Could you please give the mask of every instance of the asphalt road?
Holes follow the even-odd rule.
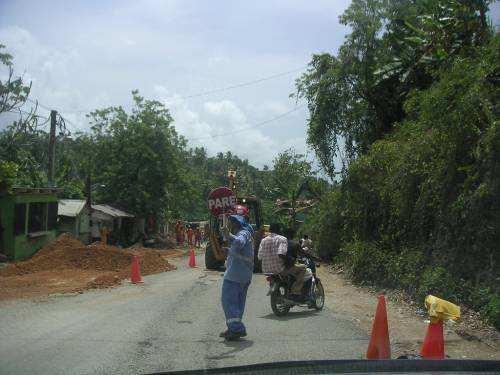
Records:
[[[181,257],[179,270],[146,277],[143,285],[125,284],[115,289],[92,291],[75,295],[59,295],[36,301],[17,301],[5,302],[0,305],[0,374],[132,374],[174,370],[205,368],[290,360],[362,358],[367,346],[366,334],[346,318],[326,308],[319,312],[295,307],[286,318],[278,318],[273,316],[267,295],[267,284],[263,275],[255,275],[249,290],[244,320],[248,331],[248,337],[238,342],[226,342],[217,335],[225,329],[220,301],[221,272],[207,271],[202,267],[190,270],[184,266],[186,259]],[[197,257],[198,264],[203,264],[201,255]]]

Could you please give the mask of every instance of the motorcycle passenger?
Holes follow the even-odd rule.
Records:
[[[298,266],[303,266],[307,269],[304,278],[304,285],[313,275],[316,276],[316,269],[315,262],[310,258],[309,254],[303,252],[300,245],[300,241],[298,242],[294,240],[288,240],[288,251],[286,257],[285,263],[285,267]],[[300,264],[296,264],[297,261]]]
[[[270,234],[261,241],[258,252],[258,259],[262,261],[262,269],[264,273],[268,273],[279,274],[283,276],[290,275],[294,276],[295,280],[291,287],[291,294],[290,298],[294,300],[298,300],[302,299],[301,295],[306,275],[306,267],[302,264],[295,264],[293,253],[297,247],[292,246],[289,256],[287,256],[289,250],[288,241],[284,236],[280,235],[281,229],[279,223],[272,223],[269,229]]]
[[[307,252],[312,250],[312,241],[306,233],[301,240],[301,247],[307,254]]]

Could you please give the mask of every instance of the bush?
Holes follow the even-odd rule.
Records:
[[[426,296],[430,294],[434,295],[437,297],[456,303],[459,299],[457,295],[457,287],[459,284],[445,268],[439,266],[435,267],[429,266],[431,267],[426,268],[421,278],[416,295],[417,300],[423,302]]]
[[[308,216],[307,221],[299,230],[299,234],[309,234],[314,240],[314,248],[319,256],[329,260],[338,255],[341,245],[344,240],[344,229],[342,226],[343,219],[342,210],[342,203],[340,200],[342,196],[339,188],[335,188],[326,194]]]
[[[484,309],[483,312],[489,322],[498,329],[500,329],[500,294],[496,294],[491,296],[491,298],[489,302]]]
[[[387,266],[388,272],[388,277],[391,287],[400,288],[406,291],[411,295],[415,295],[424,269],[426,260],[424,254],[415,249],[404,249],[402,252],[390,258],[390,260]]]
[[[8,161],[0,160],[0,193],[4,192],[8,192],[12,186],[15,180],[17,174],[18,168],[17,164]]]
[[[364,284],[388,286],[389,281],[387,265],[391,262],[390,255],[381,250],[377,243],[368,243],[357,241],[347,244],[345,248],[341,250],[340,255],[337,260],[342,262],[346,267],[348,274],[352,277],[353,281]]]

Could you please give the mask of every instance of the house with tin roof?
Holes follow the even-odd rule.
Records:
[[[137,236],[138,231],[134,215],[107,204],[92,204],[92,209],[90,214],[85,200],[71,199],[61,199],[59,203],[58,220],[59,233],[67,232],[72,234],[83,242],[87,243],[100,240],[104,230],[108,233],[109,242],[114,244],[117,243],[126,244],[134,241]]]
[[[85,243],[88,243],[90,239],[90,222],[89,211],[85,200],[75,199],[60,199],[58,207],[58,233],[70,233],[75,237]]]

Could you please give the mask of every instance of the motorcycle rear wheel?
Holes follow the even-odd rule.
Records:
[[[277,316],[283,316],[287,315],[291,307],[291,306],[287,304],[284,300],[285,296],[280,293],[280,289],[284,287],[286,291],[286,287],[285,286],[280,286],[276,288],[276,289],[270,296],[271,307],[273,311],[273,313]]]

